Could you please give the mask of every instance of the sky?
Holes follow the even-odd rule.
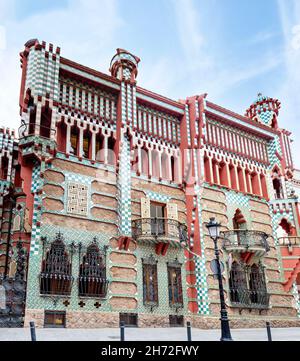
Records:
[[[21,75],[19,54],[27,40],[35,38],[61,47],[62,56],[108,74],[109,64],[116,48],[123,48],[140,57],[138,85],[176,100],[185,98],[192,95],[208,93],[208,99],[243,115],[260,91],[264,95],[279,99],[282,104],[279,120],[279,127],[292,131],[295,166],[300,169],[300,0],[119,0],[0,0],[0,124],[17,129],[20,122],[18,100]]]

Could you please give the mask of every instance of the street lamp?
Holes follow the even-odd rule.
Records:
[[[219,252],[217,242],[220,237],[220,228],[221,224],[216,221],[215,218],[210,218],[209,222],[206,226],[208,230],[210,236],[214,243],[214,248],[216,260],[219,289],[221,309],[220,311],[221,317],[220,319],[221,323],[221,341],[232,341],[230,329],[227,312],[225,303],[224,290],[223,286],[221,269],[220,265]]]

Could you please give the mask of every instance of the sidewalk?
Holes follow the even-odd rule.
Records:
[[[38,341],[115,341],[119,341],[120,337],[120,330],[116,328],[84,329],[63,329],[47,328],[45,329],[36,329],[36,336]],[[125,340],[130,341],[187,341],[187,335],[186,328],[125,328]],[[232,336],[235,341],[267,341],[267,333],[266,329],[231,329]],[[29,328],[21,329],[14,329],[0,328],[0,341],[31,341]],[[274,341],[300,341],[300,328],[272,328],[272,337]],[[192,341],[218,341],[220,338],[220,330],[206,330],[192,329]]]

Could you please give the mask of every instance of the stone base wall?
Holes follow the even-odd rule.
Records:
[[[94,312],[72,311],[66,311],[66,327],[69,328],[115,328],[119,327],[119,313],[104,313]],[[236,318],[230,318],[230,324],[231,328],[264,328],[266,325],[266,320],[270,322],[272,327],[300,327],[300,319],[295,318],[265,317],[246,317],[248,318],[242,317]],[[150,328],[169,327],[169,317],[164,315],[138,314],[138,326],[142,328],[152,327]],[[187,321],[191,322],[192,327],[203,329],[220,329],[220,322],[219,317],[197,316],[189,315],[184,317],[185,325]],[[37,328],[44,328],[44,310],[26,309],[24,328],[25,327],[29,327],[29,322],[34,321]]]

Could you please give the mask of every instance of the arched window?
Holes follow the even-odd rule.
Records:
[[[149,174],[149,155],[148,150],[145,145],[141,148],[141,169],[143,174],[148,176]]]
[[[280,178],[276,178],[278,177],[274,178],[273,179],[273,183],[274,195],[276,199],[281,199],[283,198],[283,194],[281,181]]]
[[[178,165],[178,158],[176,158],[176,162],[175,164],[175,160],[174,156],[171,156],[171,179],[174,183],[177,178],[178,180],[178,173],[176,173],[176,169],[179,170],[177,169]]]
[[[51,128],[51,123],[52,113],[51,109],[47,107],[43,107],[41,113],[40,133],[40,136],[47,138],[50,138]]]
[[[72,275],[71,262],[68,254],[66,250],[66,247],[63,241],[62,235],[58,233],[55,240],[51,243],[50,248],[47,252],[42,262],[42,269],[40,275],[40,293],[46,295],[70,295],[73,278]]]
[[[33,97],[30,97],[28,104],[29,118],[29,124],[28,135],[31,135],[35,133],[36,114],[36,105],[34,105],[34,101]]]
[[[83,257],[79,272],[79,296],[88,297],[97,297],[101,298],[105,297],[107,292],[108,280],[106,279],[106,275],[105,254],[100,251],[95,240],[87,249],[86,253]]]
[[[112,135],[108,138],[108,164],[113,165],[117,164],[116,163],[115,155],[114,148],[115,150],[115,145],[116,141]]]
[[[253,264],[250,269],[249,280],[250,299],[252,304],[265,304],[266,302],[267,293],[265,277],[264,271],[262,265]]]
[[[91,143],[91,132],[87,129],[85,129],[83,135],[83,157],[90,159],[91,159],[92,154]]]
[[[104,162],[104,135],[99,133],[96,136],[96,160],[100,162]]]
[[[79,131],[78,129],[75,125],[71,127],[70,145],[70,154],[72,154],[78,156],[79,146]]]
[[[1,179],[6,180],[7,180],[8,174],[8,169],[9,161],[7,155],[4,155],[1,160]]]
[[[66,144],[67,130],[67,126],[64,121],[62,121],[57,124],[57,146],[58,150],[62,152],[66,152]]]
[[[230,299],[232,303],[242,303],[244,299],[245,295],[245,291],[247,290],[247,283],[245,271],[241,265],[237,262],[235,260],[232,264],[230,272],[229,281],[230,295]]]

